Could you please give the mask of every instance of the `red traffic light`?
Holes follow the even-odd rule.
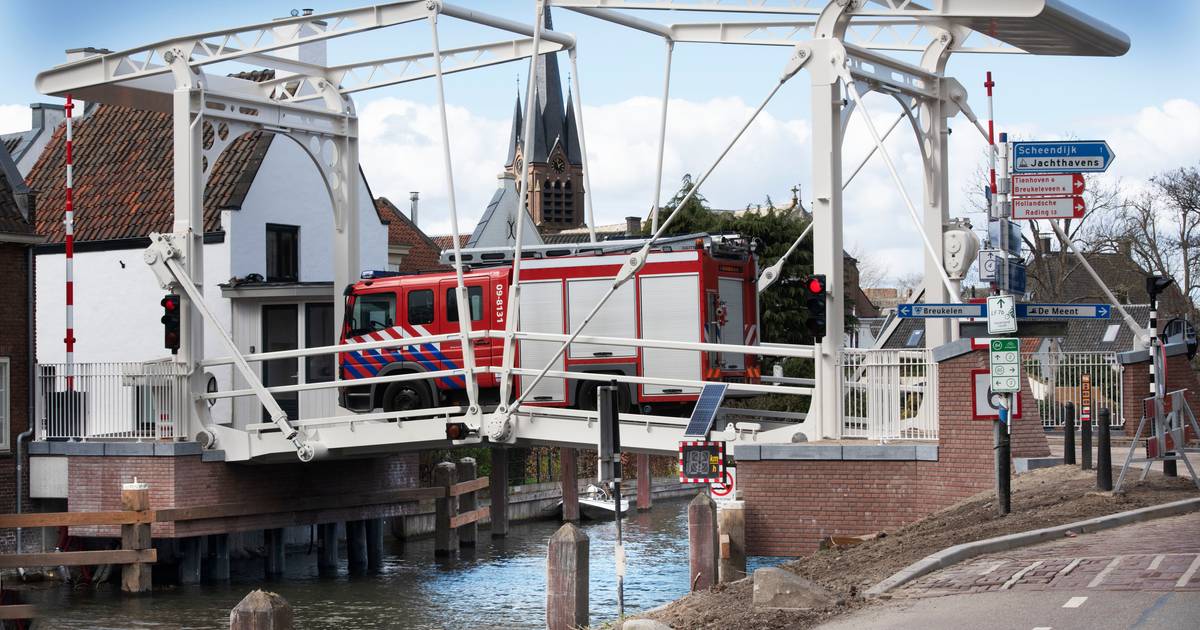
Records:
[[[823,277],[814,276],[809,279],[807,285],[808,291],[813,294],[822,294],[825,290],[825,283]]]
[[[168,295],[161,300],[160,304],[167,312],[176,311],[179,307],[179,296],[173,295]]]

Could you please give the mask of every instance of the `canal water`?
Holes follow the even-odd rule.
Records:
[[[228,612],[250,590],[260,587],[280,593],[293,605],[299,629],[357,629],[544,628],[546,542],[560,524],[552,520],[511,525],[507,538],[491,539],[483,528],[477,549],[461,551],[457,558],[435,561],[432,538],[403,542],[386,537],[387,551],[382,568],[362,576],[347,576],[344,558],[338,577],[318,577],[315,553],[289,552],[284,578],[265,582],[260,562],[235,563],[230,584],[157,587],[152,594],[136,597],[122,595],[117,584],[72,587],[53,583],[30,588],[24,592],[43,616],[35,628],[106,630],[182,629],[211,630],[228,628]],[[625,585],[626,611],[647,610],[681,597],[688,592],[687,500],[656,501],[652,510],[628,515],[623,527],[628,563]],[[590,539],[590,605],[592,624],[617,617],[613,548],[615,524],[583,521],[582,527]],[[750,568],[771,562],[755,558]]]

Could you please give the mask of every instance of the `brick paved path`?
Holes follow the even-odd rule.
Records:
[[[1063,539],[976,558],[928,575],[895,592],[894,597],[930,597],[978,592],[1036,590],[1073,590],[1082,593],[1096,591],[1200,591],[1200,513],[1191,513]]]

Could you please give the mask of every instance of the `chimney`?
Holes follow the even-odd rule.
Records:
[[[1132,239],[1127,238],[1123,238],[1118,241],[1119,252],[1123,255],[1127,257],[1132,257]]]
[[[626,217],[626,233],[630,236],[640,235],[641,231],[641,221],[639,217],[635,216]]]
[[[1052,237],[1048,235],[1040,235],[1039,238],[1040,249],[1041,253],[1046,254],[1052,253]]]
[[[410,194],[410,220],[416,227],[418,224],[418,211],[419,191],[412,191]]]

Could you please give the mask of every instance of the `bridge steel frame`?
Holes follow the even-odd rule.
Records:
[[[574,64],[577,44],[573,36],[542,29],[541,13],[552,5],[660,37],[668,44],[656,182],[660,182],[672,55],[676,42],[792,47],[782,77],[758,111],[800,69],[808,70],[812,86],[814,259],[816,273],[842,278],[842,141],[852,112],[860,110],[875,142],[922,236],[926,251],[924,288],[927,301],[945,301],[958,295],[941,265],[941,234],[948,221],[947,120],[961,112],[980,129],[961,84],[943,73],[954,52],[1113,56],[1124,54],[1130,44],[1125,34],[1056,0],[744,0],[536,0],[532,26],[434,0],[407,0],[288,18],[160,41],[120,52],[89,49],[85,56],[37,75],[39,92],[173,114],[175,219],[171,234],[155,234],[145,256],[163,287],[185,292],[179,361],[190,369],[190,431],[205,432],[230,461],[275,459],[296,453],[305,461],[324,456],[446,445],[445,422],[464,422],[494,442],[532,442],[578,446],[597,443],[595,412],[531,407],[522,398],[487,411],[477,401],[476,373],[495,372],[506,386],[515,374],[562,377],[547,366],[539,371],[512,367],[513,342],[526,334],[511,328],[502,335],[507,359],[501,368],[480,368],[464,356],[469,399],[467,406],[417,412],[390,412],[320,419],[288,419],[271,392],[332,384],[264,388],[248,362],[343,351],[344,346],[244,356],[208,311],[197,288],[202,282],[203,191],[211,166],[236,137],[255,130],[284,135],[303,147],[323,176],[334,210],[335,288],[354,282],[358,268],[358,128],[352,93],[429,78],[437,79],[447,170],[450,150],[441,81],[444,73],[459,72],[566,50]],[[767,346],[750,349],[757,354],[814,358],[817,365],[815,387],[763,386],[782,393],[812,394],[816,438],[839,438],[837,356],[844,342],[841,282],[831,287],[826,336],[817,348]],[[307,43],[324,41],[426,20],[433,35],[431,51],[334,66],[312,64],[276,54]],[[908,195],[865,108],[861,95],[872,91],[894,96],[913,131],[924,160],[923,201],[920,211]],[[679,418],[622,414],[622,433],[630,450],[672,452],[683,431]],[[245,430],[213,424],[207,410],[211,398],[253,394],[269,410],[272,422]],[[439,15],[506,31],[523,37],[441,51],[437,39]],[[782,21],[658,24],[622,10],[664,10],[767,15]],[[738,422],[714,438],[787,442],[796,426]],[[204,367],[232,363],[252,387],[238,392],[205,393]],[[262,82],[205,74],[205,66],[234,60],[275,69],[277,77]],[[659,183],[652,208],[656,235],[614,278],[613,290],[637,272],[665,224],[658,226]],[[203,357],[204,320],[215,328],[231,356],[214,360]],[[465,300],[452,175],[448,173],[459,300]],[[952,331],[940,322],[926,322],[930,346],[948,341]],[[674,347],[670,341],[631,339],[619,341],[641,347]],[[917,65],[886,55],[888,50],[921,54]],[[469,350],[472,334],[466,322],[455,337]],[[583,114],[577,73],[573,73],[574,104]],[[520,287],[513,283],[511,313],[516,313]],[[729,344],[682,344],[736,351]],[[582,340],[579,328],[559,341]],[[342,328],[342,311],[336,308],[336,332]]]

